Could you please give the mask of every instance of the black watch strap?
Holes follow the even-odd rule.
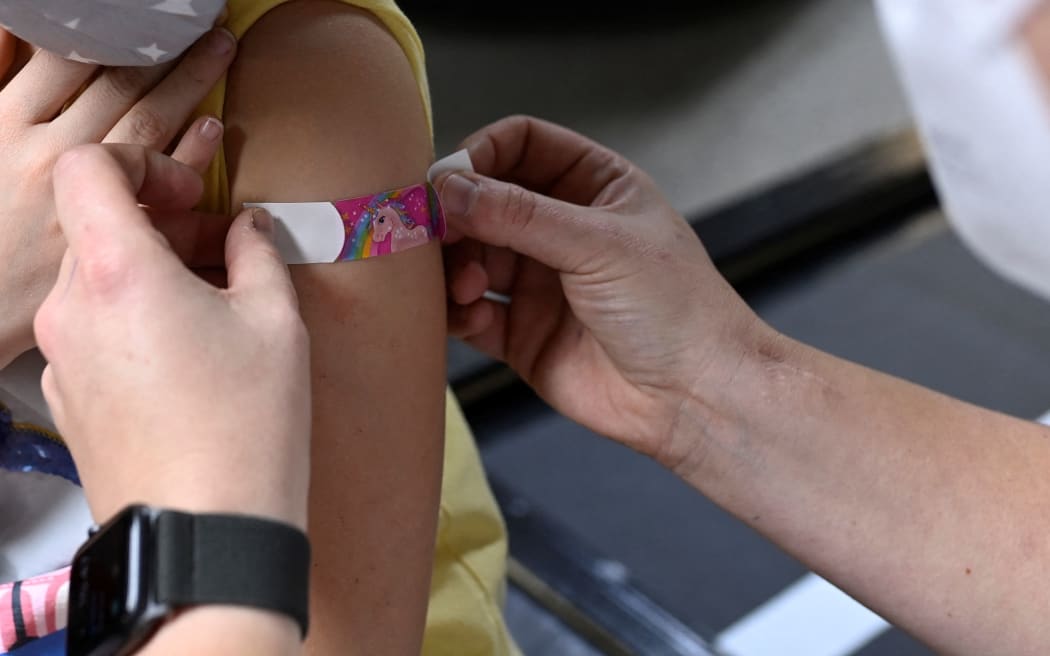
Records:
[[[310,546],[305,534],[292,526],[259,518],[235,515],[202,515],[163,510],[156,519],[157,571],[157,600],[175,607],[217,604],[243,606],[273,611],[292,617],[299,625],[304,639],[308,629],[308,588],[310,569]]]

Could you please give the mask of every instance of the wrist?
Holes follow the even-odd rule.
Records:
[[[308,586],[310,571],[310,545],[304,533],[279,523],[244,516],[182,513],[164,509],[139,506],[127,508],[91,534],[74,558],[70,574],[68,648],[70,654],[125,653],[144,651],[159,653],[291,653],[309,629]]]
[[[739,434],[750,408],[767,401],[766,375],[772,362],[784,362],[792,350],[792,342],[749,311],[747,315],[728,329],[715,348],[698,349],[683,360],[683,366],[676,393],[677,398],[660,448],[655,457],[660,464],[684,478],[691,479],[698,469],[712,462],[711,451],[725,435]]]
[[[301,652],[301,636],[299,627],[290,618],[263,610],[218,606],[200,606],[180,613],[164,624],[138,654],[142,656],[166,656],[170,654],[191,654],[209,655],[247,654],[263,656],[297,654]]]
[[[204,469],[194,469],[190,475],[175,476],[161,472],[155,472],[145,480],[135,482],[107,481],[101,483],[106,487],[96,493],[91,480],[85,481],[85,490],[95,521],[101,524],[130,505],[141,505],[196,514],[233,514],[272,520],[293,526],[305,532],[307,527],[307,506],[305,489],[300,495],[295,486],[284,483],[280,476],[273,476],[253,486],[246,478],[255,477],[259,472],[243,474],[238,471],[214,472]]]

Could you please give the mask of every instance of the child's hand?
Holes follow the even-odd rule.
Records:
[[[131,502],[198,512],[240,513],[275,518],[305,529],[310,447],[310,387],[308,339],[289,274],[272,241],[273,221],[263,210],[242,213],[228,233],[225,256],[230,287],[221,290],[198,279],[175,255],[139,203],[178,214],[197,204],[203,187],[195,170],[159,154],[134,146],[83,146],[64,156],[54,170],[57,217],[69,244],[58,279],[35,319],[36,336],[49,364],[43,375],[43,389],[59,430],[71,449],[94,517],[101,522]]]
[[[167,148],[196,106],[220,78],[234,58],[235,44],[231,34],[217,29],[203,38],[174,69],[109,69],[96,76],[97,66],[69,61],[41,50],[0,90],[0,263],[0,368],[33,346],[32,318],[55,278],[65,245],[55,217],[51,179],[52,166],[63,153],[76,145],[104,142],[137,144],[160,150]],[[198,160],[189,163],[202,170],[207,164],[221,136],[221,125],[209,122],[209,130],[191,129],[178,156],[193,152]],[[6,77],[15,41],[5,32],[0,33],[0,81]],[[209,151],[208,160],[200,161],[200,152]]]

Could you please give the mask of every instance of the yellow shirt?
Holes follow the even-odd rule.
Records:
[[[518,653],[505,627],[502,614],[507,548],[505,529],[495,501],[487,484],[474,440],[454,397],[449,392],[446,416],[446,446],[435,561],[423,651],[428,656],[514,655]],[[417,80],[428,121],[432,125],[432,115],[421,41],[414,28],[393,0],[340,0],[371,12],[387,27],[405,52]],[[228,0],[229,16],[226,26],[239,39],[267,12],[289,0]],[[216,211],[229,211],[229,187],[224,158],[221,153],[205,178],[206,189],[203,206]],[[222,83],[201,106],[200,112],[222,117],[226,88]]]

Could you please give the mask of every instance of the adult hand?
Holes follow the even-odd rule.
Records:
[[[53,200],[51,170],[60,155],[76,145],[101,142],[132,143],[160,150],[167,148],[194,109],[223,74],[234,58],[235,41],[225,30],[215,30],[204,37],[175,67],[109,69],[98,73],[98,67],[66,60],[45,51],[37,51],[0,91],[0,260],[4,263],[0,281],[0,369],[32,345],[32,317],[53,283],[65,245],[56,221]],[[222,134],[220,122],[204,119],[192,126],[175,152],[175,157],[202,171],[211,159],[201,159],[200,152],[212,153]],[[184,219],[178,225],[177,243],[202,266],[211,266],[214,253],[192,253],[197,230],[214,230],[211,224],[201,219],[198,226]],[[0,80],[4,80],[13,56],[15,42],[7,32],[0,32]],[[220,224],[217,230],[224,231],[228,224]]]
[[[78,147],[60,158],[54,173],[56,212],[68,246],[57,282],[35,318],[36,338],[49,364],[43,375],[43,389],[57,425],[75,459],[93,515],[103,521],[128,503],[136,502],[197,512],[235,512],[275,518],[305,529],[309,455],[310,391],[308,340],[287,269],[272,243],[273,221],[264,211],[245,212],[235,220],[225,243],[229,288],[214,288],[186,269],[139,203],[177,214],[197,204],[202,191],[201,178],[192,168],[141,147],[95,145]]]
[[[732,377],[733,368],[762,325],[715,269],[694,232],[666,200],[649,177],[619,155],[565,128],[528,117],[511,117],[489,126],[464,141],[478,173],[455,173],[437,181],[454,244],[447,248],[450,332],[492,357],[504,360],[561,413],[602,434],[612,437],[673,467],[683,456],[671,443],[679,410],[686,398]],[[483,297],[487,289],[510,297],[507,305]]]

